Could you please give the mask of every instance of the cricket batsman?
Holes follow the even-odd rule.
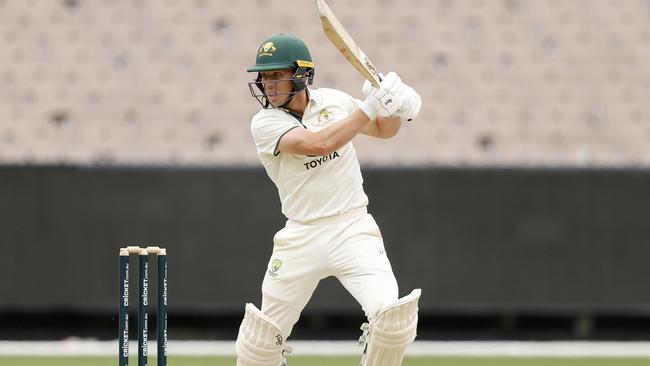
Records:
[[[252,304],[247,304],[236,342],[237,366],[273,366],[286,365],[285,342],[320,280],[334,275],[358,302],[368,318],[368,323],[363,323],[361,341],[365,346],[360,366],[401,366],[406,348],[416,337],[419,288],[402,298],[398,298],[398,286],[388,258],[380,231],[373,217],[367,212],[368,198],[364,192],[362,175],[352,140],[359,133],[382,139],[392,138],[398,133],[402,120],[415,119],[421,108],[421,97],[394,73],[387,74],[377,89],[367,81],[363,87],[364,100],[358,100],[339,90],[323,88],[312,89],[315,67],[307,46],[297,37],[281,34],[265,39],[257,50],[255,65],[246,71],[256,73],[248,88],[263,108],[252,118],[251,129],[258,156],[278,191],[287,224],[273,237],[273,251],[262,285],[261,311]]]

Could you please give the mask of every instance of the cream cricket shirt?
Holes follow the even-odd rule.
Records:
[[[281,136],[295,128],[305,128],[311,131],[317,131],[348,116],[354,109],[358,108],[356,99],[338,90],[321,88],[314,90],[308,89],[310,100],[306,108],[301,122],[295,117],[280,109],[262,109],[252,118],[251,129],[257,149],[258,156],[271,179],[277,187],[282,206],[282,212],[288,219],[301,222],[308,222],[316,219],[340,214],[369,204],[362,186],[363,181],[354,145],[350,142],[328,156],[310,156],[294,155],[276,151]]]

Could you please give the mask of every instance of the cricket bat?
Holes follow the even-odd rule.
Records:
[[[324,31],[326,35],[332,43],[351,64],[369,81],[376,87],[379,87],[381,80],[379,73],[373,63],[357,45],[331,10],[324,0],[316,0],[318,10]]]

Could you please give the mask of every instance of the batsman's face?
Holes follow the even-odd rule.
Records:
[[[261,80],[264,86],[264,89],[270,103],[275,107],[280,106],[289,98],[292,88],[291,79],[294,73],[293,69],[288,69],[284,70],[277,70],[261,72]]]

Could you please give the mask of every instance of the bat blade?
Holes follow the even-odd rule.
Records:
[[[379,73],[374,64],[358,46],[339,21],[324,0],[316,0],[318,10],[324,32],[330,41],[351,64],[368,80],[376,87],[379,87],[381,79]]]

